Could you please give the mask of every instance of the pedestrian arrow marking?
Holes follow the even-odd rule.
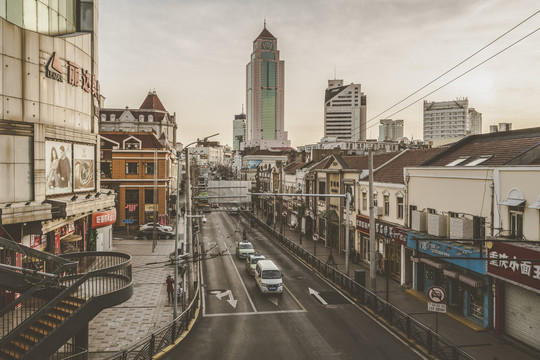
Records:
[[[274,296],[273,297],[269,297],[268,300],[274,304],[275,306],[279,306],[279,301],[278,297]]]
[[[234,308],[236,308],[237,300],[234,299],[233,295],[231,290],[226,290],[228,291],[220,292],[215,296],[220,300],[220,302],[223,297],[227,296],[230,298],[226,301]]]
[[[320,293],[313,289],[309,288],[308,287],[310,296],[311,295],[314,295],[319,301],[323,305],[328,305],[328,304],[320,295]]]

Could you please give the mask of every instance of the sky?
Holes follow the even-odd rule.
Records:
[[[99,3],[99,78],[106,108],[139,108],[149,91],[154,89],[167,110],[177,116],[179,141],[185,144],[215,133],[220,133],[213,139],[232,146],[232,122],[246,101],[246,65],[249,61],[253,42],[262,30],[265,19],[269,31],[276,37],[281,59],[285,61],[285,128],[294,147],[318,142],[324,135],[324,94],[329,79],[343,79],[345,84],[359,83],[367,98],[367,138],[377,138],[379,119],[404,119],[404,136],[422,139],[423,101],[444,101],[467,97],[471,106],[483,115],[483,133],[493,124],[510,121],[514,129],[540,126],[540,30],[540,12],[536,15],[431,85],[389,110],[387,110],[540,10],[540,3],[536,0],[223,0],[106,0]],[[504,49],[532,32],[533,33],[512,47]],[[434,91],[456,77],[460,77],[440,90]]]

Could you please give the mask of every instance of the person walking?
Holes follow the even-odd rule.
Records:
[[[168,275],[166,281],[168,297],[168,301],[170,302],[175,299],[173,297],[174,295],[174,280],[171,275]]]

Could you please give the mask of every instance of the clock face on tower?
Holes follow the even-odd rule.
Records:
[[[273,42],[271,41],[262,41],[261,49],[264,50],[270,51],[273,50]]]

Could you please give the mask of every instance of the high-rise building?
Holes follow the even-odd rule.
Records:
[[[473,108],[469,108],[468,113],[467,131],[467,135],[473,135],[482,134],[482,113],[480,113]]]
[[[233,121],[233,150],[241,150],[241,143],[246,142],[246,115],[242,110],[242,114],[235,115],[235,119]]]
[[[277,49],[277,40],[266,28],[266,22],[264,28],[257,38],[253,41],[253,51],[251,55],[251,61],[247,64],[246,69],[247,126],[247,136],[246,147],[254,147],[258,146],[262,149],[267,149],[271,147],[290,147],[290,142],[287,137],[287,133],[284,129],[284,61],[280,59],[280,55]]]
[[[424,101],[423,112],[424,116],[423,125],[424,141],[443,139],[457,139],[465,137],[467,133],[468,105],[468,98],[463,98],[450,101],[434,102]]]
[[[350,140],[357,141],[366,139],[366,97],[361,90],[361,85],[352,83],[348,85],[343,86],[343,80],[328,80],[328,87],[325,92],[324,125],[324,137],[335,137],[339,140]]]
[[[381,119],[379,127],[379,141],[396,141],[403,137],[403,124],[404,124],[403,120]]]

